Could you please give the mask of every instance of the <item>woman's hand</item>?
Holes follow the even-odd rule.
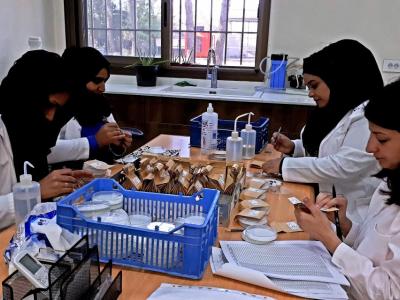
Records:
[[[280,173],[279,171],[279,167],[281,162],[281,158],[276,158],[278,159],[273,159],[266,162],[262,165],[263,172],[268,173]]]
[[[347,199],[342,196],[337,196],[336,198],[332,198],[332,195],[328,193],[320,193],[316,199],[316,206],[321,209],[322,208],[326,208],[326,209],[334,207],[338,208],[340,226],[342,230],[343,235],[346,237],[352,226],[352,222],[348,219],[346,215],[347,205]],[[335,219],[333,212],[328,212],[328,217],[333,223]]]
[[[96,140],[100,148],[107,146],[111,144],[118,145],[120,145],[122,140],[125,138],[125,134],[124,134],[116,123],[105,123],[99,130],[96,134]]]
[[[132,139],[133,141],[132,134],[130,132],[123,130],[122,131],[124,134],[124,139],[123,137],[122,142],[121,144],[126,148],[130,147],[132,144]]]
[[[39,181],[40,185],[41,193],[41,199],[47,199],[51,198],[70,193],[74,190],[75,186],[77,183],[77,179],[73,175],[73,171],[70,169],[62,169],[53,171],[48,175]]]
[[[311,238],[321,241],[327,248],[332,254],[334,252],[341,242],[334,231],[332,230],[331,223],[325,214],[326,213],[321,212],[319,207],[313,203],[310,199],[306,198],[303,201],[304,204],[309,211],[310,212],[306,212],[297,206],[295,209],[295,214],[297,222],[304,231],[309,233]]]
[[[275,150],[276,150],[285,154],[293,154],[295,145],[293,141],[292,141],[286,136],[280,133],[276,132],[273,133],[271,140],[271,144],[274,146]]]

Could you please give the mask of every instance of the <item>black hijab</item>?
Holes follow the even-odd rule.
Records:
[[[103,68],[107,70],[108,78],[110,75],[110,64],[106,58],[97,50],[91,47],[83,47],[81,48],[73,47],[65,50],[62,56],[62,58],[67,67],[69,76],[74,79],[74,92],[72,98],[75,100],[70,103],[73,103],[75,107],[70,110],[74,111],[75,117],[81,126],[91,126],[101,121],[104,117],[108,117],[111,113],[111,108],[109,103],[103,95],[98,95],[87,90],[86,85],[96,77],[96,76]]]
[[[373,97],[372,97],[365,110],[365,117],[371,122],[383,128],[394,130],[400,132],[400,122],[399,118],[400,106],[400,80],[399,80],[386,86],[378,93]],[[376,176],[382,178],[386,178],[388,187],[391,191],[380,191],[383,193],[390,196],[386,204],[396,204],[400,206],[400,167],[394,170],[384,169]]]
[[[309,117],[302,136],[304,146],[309,155],[314,156],[318,156],[320,143],[348,112],[373,96],[383,85],[382,77],[375,59],[371,51],[360,43],[354,40],[341,40],[328,46],[304,59],[303,72],[320,77],[326,83],[330,90],[330,98],[327,106],[323,108],[315,108]]]
[[[48,52],[44,50],[35,50],[26,53],[14,63],[7,75],[2,81],[0,87],[0,114],[6,126],[9,135],[14,158],[14,163],[16,174],[19,175],[23,172],[23,164],[25,160],[29,161],[36,167],[30,171],[35,180],[40,180],[48,174],[47,156],[50,152],[50,148],[54,146],[60,129],[65,124],[56,117],[55,117],[52,123],[45,118],[45,110],[51,107],[49,99],[49,95],[69,90],[69,83],[60,57],[57,53]]]

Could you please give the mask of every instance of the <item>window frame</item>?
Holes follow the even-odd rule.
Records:
[[[257,43],[255,59],[255,67],[227,66],[220,66],[218,73],[219,79],[226,80],[262,81],[264,77],[259,70],[259,64],[263,57],[267,56],[271,5],[271,0],[260,0],[258,14],[259,18],[257,34]],[[83,13],[84,0],[64,0],[65,27],[66,37],[66,46],[69,47],[75,46],[79,47],[86,46],[86,30],[85,21]],[[171,60],[172,26],[172,0],[161,0],[162,7],[161,32],[161,56],[160,60],[166,59]],[[180,66],[165,64],[160,69],[159,76],[166,77],[198,78],[202,79],[206,77],[206,67],[200,65]],[[105,56],[111,63],[111,74],[135,75],[135,70],[124,68],[124,66],[137,62],[139,58],[123,56]],[[167,15],[164,14],[167,10]]]

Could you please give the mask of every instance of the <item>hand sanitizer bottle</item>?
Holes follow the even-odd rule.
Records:
[[[217,150],[218,140],[217,141],[218,125],[218,113],[214,112],[213,107],[211,103],[209,103],[207,111],[202,114],[201,140],[201,153],[208,156],[212,151]]]
[[[248,119],[248,123],[246,124],[245,129],[241,129],[241,136],[243,140],[243,158],[246,159],[251,159],[255,156],[256,136],[256,132],[252,127],[250,120],[251,122],[251,116],[255,114],[251,112],[247,115],[249,115]]]
[[[22,222],[23,222],[25,218],[31,211],[36,204],[41,202],[40,184],[38,182],[32,181],[32,176],[29,174],[27,174],[27,165],[34,167],[32,164],[25,160],[24,165],[24,174],[20,175],[20,182],[16,183],[13,187],[13,193],[15,213],[15,219],[17,226]]]

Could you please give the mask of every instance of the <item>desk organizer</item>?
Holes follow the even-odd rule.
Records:
[[[265,146],[268,142],[268,134],[269,118],[261,117],[256,122],[251,122],[253,130],[256,130],[256,153],[260,153]],[[234,120],[226,120],[218,119],[218,150],[226,150],[226,139],[231,136],[231,134],[234,128]],[[201,130],[202,116],[200,115],[190,120],[190,145],[194,147],[201,147]],[[247,122],[245,121],[237,121],[237,131],[239,132],[244,129]]]
[[[111,277],[111,261],[107,263],[101,273],[97,247],[89,248],[88,238],[85,236],[69,250],[55,263],[41,262],[49,268],[49,288],[43,289],[34,287],[20,272],[16,271],[4,280],[2,284],[3,290],[3,299],[8,300],[31,299],[70,300],[85,299],[94,299],[100,285],[106,280],[107,276]],[[97,299],[108,300],[116,300],[121,293],[122,285],[122,274],[120,271],[116,278],[109,286],[103,296]]]
[[[173,275],[195,279],[202,278],[210,256],[212,247],[216,239],[217,233],[217,203],[220,192],[210,189],[205,189],[199,193],[191,196],[161,194],[128,190],[124,189],[115,181],[108,179],[97,179],[57,202],[57,224],[79,235],[88,235],[90,245],[99,245],[100,261],[107,261],[111,258],[114,264],[167,273]],[[75,204],[90,201],[92,194],[98,191],[109,191],[117,190],[123,194],[123,208],[127,213],[140,212],[151,215],[154,221],[173,222],[176,218],[184,216],[190,213],[202,213],[206,215],[205,222],[201,225],[184,224],[168,232],[164,232],[129,226],[98,222],[85,217],[76,209]]]

